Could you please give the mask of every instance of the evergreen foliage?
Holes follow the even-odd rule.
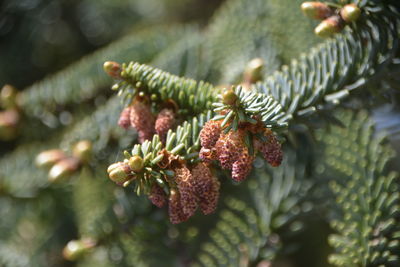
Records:
[[[291,266],[398,266],[400,262],[400,207],[399,180],[396,151],[398,131],[392,117],[382,115],[376,127],[374,119],[389,98],[394,109],[398,110],[398,84],[400,4],[395,0],[334,1],[327,3],[331,16],[339,16],[340,32],[327,39],[318,39],[313,33],[314,23],[300,13],[301,0],[226,0],[205,28],[195,24],[157,25],[151,14],[129,34],[64,69],[18,92],[15,107],[7,107],[5,97],[0,94],[0,106],[21,114],[17,126],[0,122],[0,134],[15,126],[14,141],[1,141],[0,174],[0,218],[0,266],[69,266],[68,259],[75,266],[271,266],[280,266],[282,261]],[[62,173],[66,178],[57,182],[49,178],[49,169],[35,167],[35,158],[40,152],[58,148],[67,159],[77,162],[75,168],[65,165]],[[361,10],[359,17],[344,16],[343,6],[353,3]],[[151,10],[153,1],[133,1],[138,13]],[[315,236],[325,240],[324,245],[302,255],[298,253],[317,241]],[[248,62],[254,58],[264,62],[262,68],[255,70],[248,67]],[[140,126],[145,125],[152,138],[143,141]],[[75,144],[85,139],[91,148],[79,150]],[[190,5],[190,0],[176,0],[172,6]],[[249,71],[258,71],[256,79],[248,79]],[[126,129],[117,126],[125,118]],[[269,156],[279,159],[271,164]],[[385,132],[386,125],[395,126]],[[311,220],[320,227],[314,229]],[[312,231],[315,235],[303,237]]]

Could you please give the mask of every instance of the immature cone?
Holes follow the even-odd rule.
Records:
[[[159,136],[162,142],[165,143],[168,130],[173,128],[174,125],[176,121],[175,116],[175,114],[173,110],[166,108],[160,111],[155,122],[155,130],[156,132]]]
[[[168,211],[169,209],[169,215],[171,223],[176,224],[186,221],[189,217],[184,214],[182,207],[179,193],[177,189],[171,189],[170,191],[169,204]]]
[[[75,261],[82,257],[89,252],[91,248],[95,247],[95,243],[96,242],[91,239],[85,238],[87,239],[76,240],[72,240],[67,243],[62,252],[64,259],[71,261]]]
[[[131,107],[129,106],[130,107],[126,107],[121,113],[118,121],[118,125],[123,128],[126,129],[128,129],[129,128],[131,123],[130,120]]]
[[[315,29],[315,34],[320,37],[325,38],[332,36],[332,35],[341,31],[343,27],[343,22],[340,16],[336,15],[334,15],[330,17],[321,22]]]
[[[232,169],[233,163],[238,160],[241,154],[245,148],[244,139],[244,131],[240,129],[237,131],[231,131],[226,134],[221,134],[221,136],[217,142],[215,146],[216,150],[216,154],[221,165],[222,169]]]
[[[66,156],[64,152],[62,150],[58,149],[54,149],[50,150],[44,151],[38,154],[35,160],[36,165],[39,167],[50,167],[52,166],[59,161],[65,158],[66,158]]]
[[[198,163],[192,170],[192,174],[194,182],[193,185],[194,190],[199,198],[200,203],[200,207],[203,213],[207,215],[215,211],[218,203],[219,193],[220,184],[217,178],[213,175],[211,171],[207,166],[207,165],[203,163]]]
[[[129,163],[123,162],[118,162],[109,166],[107,170],[110,179],[114,182],[120,185],[133,178],[131,174],[131,169],[128,164]]]
[[[266,130],[264,135],[267,139],[266,143],[256,139],[254,143],[254,147],[259,151],[261,152],[264,158],[271,166],[276,167],[280,165],[282,161],[283,157],[283,152],[281,146],[281,145],[275,136],[270,130]]]
[[[17,105],[17,91],[13,86],[9,85],[4,85],[0,93],[0,106],[1,106],[6,109],[15,108]]]
[[[232,170],[232,179],[237,182],[240,182],[246,179],[250,172],[252,168],[252,164],[254,159],[254,157],[250,155],[249,154],[246,148],[240,155],[238,159],[233,163]]]
[[[355,4],[347,4],[349,5],[345,5],[340,11],[340,14],[344,21],[348,22],[348,23],[356,21],[360,16],[361,14],[361,9]]]
[[[255,58],[250,61],[247,66],[244,73],[244,82],[247,83],[251,84],[261,80],[262,78],[262,73],[265,63],[262,58]]]
[[[75,158],[66,158],[59,161],[50,169],[49,174],[48,180],[51,182],[58,182],[63,180],[69,176],[77,170],[80,164],[79,160]]]
[[[87,162],[91,159],[93,146],[91,141],[87,140],[82,140],[80,141],[74,145],[73,150],[73,156],[80,160],[82,162]]]
[[[157,184],[153,184],[150,193],[148,197],[152,203],[156,206],[160,208],[164,206],[167,202],[167,198],[166,194],[162,188],[158,185]]]
[[[193,216],[198,206],[198,198],[195,192],[193,187],[194,181],[192,174],[186,166],[182,164],[180,167],[174,169],[175,175],[175,180],[177,184],[180,195],[180,200],[183,212],[188,218]]]
[[[130,118],[131,126],[137,130],[139,136],[138,139],[140,143],[142,143],[147,140],[151,139],[153,135],[155,130],[154,128],[155,120],[151,110],[150,106],[140,101],[135,100],[131,107]]]
[[[211,120],[207,122],[206,122],[201,131],[200,132],[200,138],[201,146],[204,148],[210,149],[210,148],[214,147],[220,136],[222,130],[221,125],[221,121],[215,121]]]
[[[121,77],[121,67],[119,63],[112,61],[107,61],[103,64],[103,68],[106,73],[113,78],[118,79],[122,78]]]
[[[305,2],[301,4],[301,9],[306,16],[312,18],[312,19],[323,20],[327,18],[333,14],[333,10],[327,5],[323,3],[319,2]]]

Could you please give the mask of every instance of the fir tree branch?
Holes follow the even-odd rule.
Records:
[[[383,72],[392,61],[398,49],[399,44],[398,31],[398,19],[394,19],[390,7],[380,12],[369,14],[360,24],[333,39],[329,40],[313,50],[308,55],[304,55],[298,60],[293,60],[289,67],[285,66],[279,71],[262,82],[255,85],[254,89],[267,95],[273,96],[281,105],[287,116],[297,117],[311,114],[329,104],[337,104],[352,91],[363,87],[375,77]]]
[[[304,166],[296,162],[295,157],[285,160],[279,169],[262,168],[254,172],[248,183],[241,188],[242,194],[244,189],[252,201],[245,200],[230,196],[225,197],[223,209],[219,209],[218,218],[213,228],[209,229],[207,235],[211,237],[201,245],[200,251],[196,251],[195,266],[237,266],[245,260],[246,265],[253,263],[257,260],[263,260],[272,261],[281,245],[278,240],[277,230],[285,225],[293,223],[296,216],[294,211],[303,201],[310,186],[310,182],[304,177]]]
[[[120,94],[123,94],[128,103],[131,102],[132,98],[142,92],[143,93],[148,96],[159,101],[166,101],[171,99],[178,105],[179,109],[188,111],[187,113],[195,115],[211,108],[211,104],[215,99],[217,90],[210,84],[202,81],[198,82],[191,79],[183,78],[179,77],[149,66],[142,64],[131,62],[131,63],[122,65],[121,74],[122,81],[113,86],[113,89],[119,90]]]
[[[324,151],[317,169],[320,175],[331,180],[329,185],[336,198],[336,207],[331,223],[336,233],[330,236],[329,241],[336,251],[330,258],[331,263],[340,266],[396,266],[400,264],[399,254],[400,250],[399,238],[400,232],[399,222],[400,200],[398,182],[398,174],[388,171],[386,166],[389,160],[393,156],[393,152],[388,146],[383,144],[384,136],[375,134],[373,124],[364,111],[354,115],[350,112],[341,112],[340,116],[345,128],[334,127],[328,132],[319,132],[316,137],[323,145]]]

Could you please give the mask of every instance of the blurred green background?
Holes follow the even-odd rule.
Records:
[[[159,24],[171,24],[185,22],[193,22],[204,24],[217,7],[221,4],[222,0],[74,0],[2,0],[0,6],[0,85],[7,83],[19,88],[23,88],[44,77],[59,70],[87,54],[115,40],[124,35],[141,27]]]

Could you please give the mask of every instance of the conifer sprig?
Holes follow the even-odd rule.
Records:
[[[221,127],[226,127],[223,129],[227,132],[231,129],[237,131],[240,124],[247,123],[256,124],[259,120],[263,123],[265,127],[275,129],[285,127],[287,126],[285,115],[282,111],[281,105],[270,96],[267,96],[263,94],[252,91],[247,91],[240,86],[240,85],[224,92],[220,97],[221,101],[219,102],[213,103],[214,111],[218,114],[212,120],[223,120]]]
[[[123,95],[125,100],[130,103],[133,98],[141,93],[150,97],[155,102],[157,101],[162,102],[171,99],[177,104],[180,110],[195,115],[211,108],[211,104],[216,100],[217,90],[210,84],[202,81],[198,82],[194,80],[186,78],[182,78],[152,67],[134,62],[126,64],[122,64],[120,75],[121,81],[114,85],[112,89],[119,90],[119,94]]]
[[[167,166],[171,158],[193,164],[199,161],[198,152],[200,149],[200,140],[199,133],[202,127],[212,116],[211,110],[208,113],[199,115],[190,121],[186,121],[178,127],[175,131],[169,130],[167,136],[165,144],[162,143],[158,135],[154,135],[151,141],[147,140],[141,144],[136,144],[133,148],[131,152],[125,151],[125,162],[129,162],[130,158],[137,157],[142,159],[141,166],[137,172],[129,170],[123,183],[126,186],[133,182],[135,183],[135,192],[139,195],[143,193],[148,195],[153,184],[156,183],[164,189],[170,195],[170,187],[174,177],[174,173],[171,169],[163,168],[164,165],[163,160],[167,162]]]
[[[391,63],[399,47],[398,28],[399,20],[393,18],[393,13],[400,14],[394,8],[389,6],[379,14],[383,16],[378,20],[375,13],[363,20],[352,29],[348,29],[343,35],[338,35],[335,39],[331,39],[311,50],[311,53],[302,55],[299,60],[294,60],[289,66],[285,66],[264,81],[254,85],[255,90],[274,97],[281,105],[287,116],[297,117],[310,114],[330,104],[337,104],[354,90],[366,86],[368,82],[381,75],[383,70]]]

